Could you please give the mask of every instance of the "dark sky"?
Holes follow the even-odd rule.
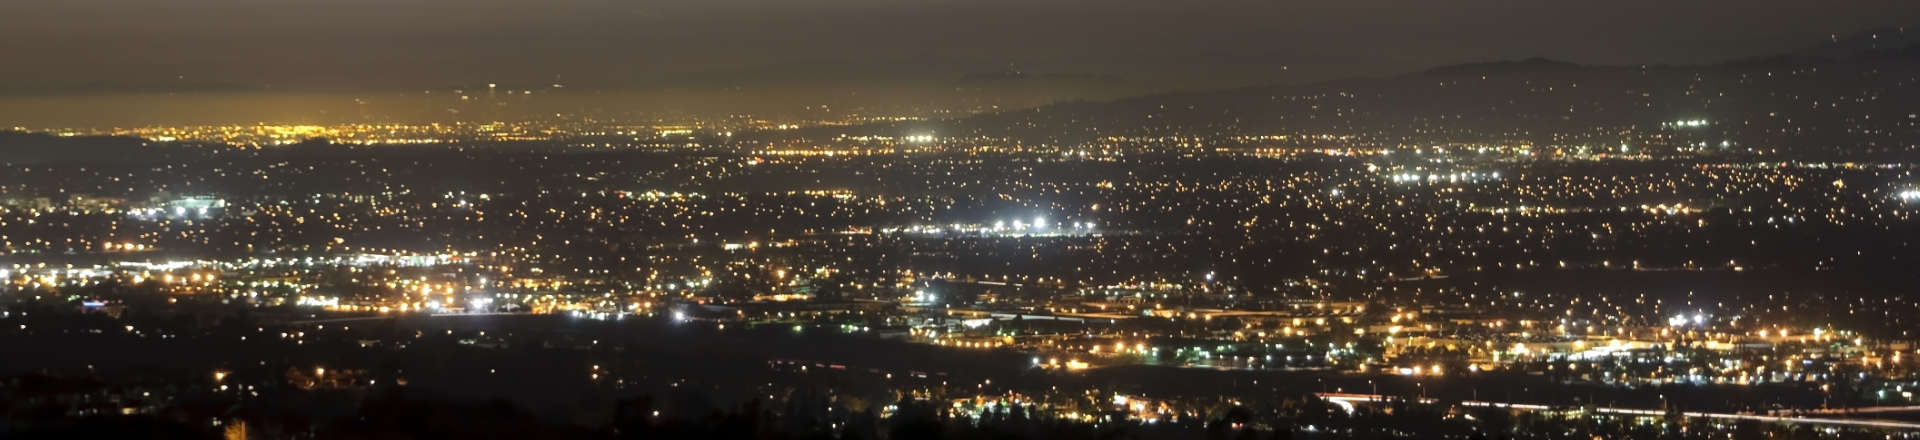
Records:
[[[1420,69],[1435,65],[1537,56],[1598,64],[1704,63],[1801,47],[1841,34],[1920,22],[1920,9],[1910,0],[1627,0],[1623,1],[1363,0],[363,0],[0,0],[0,94],[37,94],[88,89],[240,87],[306,91],[408,90],[488,83],[534,85],[560,79],[575,88],[712,87],[835,84],[949,82],[969,73],[994,72],[1011,65],[1026,72],[1098,76],[1141,91],[1303,81]]]

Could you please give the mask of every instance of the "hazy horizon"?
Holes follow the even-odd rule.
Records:
[[[1642,1],[1564,5],[1483,0],[1441,3],[1391,1],[1223,2],[1199,9],[1148,1],[920,1],[832,0],[802,3],[752,0],[627,2],[566,0],[556,2],[419,0],[402,2],[190,0],[163,4],[120,0],[0,3],[0,60],[0,122],[0,126],[86,126],[208,122],[310,122],[487,120],[431,101],[460,88],[477,95],[486,84],[565,97],[515,111],[517,116],[589,110],[611,116],[691,114],[812,114],[821,105],[890,113],[966,112],[1079,99],[1102,100],[1180,90],[1205,90],[1392,74],[1451,64],[1544,57],[1586,64],[1701,64],[1800,49],[1830,38],[1920,21],[1920,9],[1892,0],[1853,3],[1844,8],[1784,0],[1672,2]],[[1029,76],[971,81],[1012,70]]]

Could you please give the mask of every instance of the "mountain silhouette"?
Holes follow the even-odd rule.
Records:
[[[1780,54],[1705,65],[1602,66],[1537,58],[1444,66],[1400,75],[1346,79],[1298,85],[1271,85],[1212,91],[1173,93],[1102,102],[1070,102],[912,126],[883,124],[869,127],[877,131],[933,130],[946,135],[1008,138],[1031,143],[1070,145],[1106,140],[1178,137],[1206,139],[1253,135],[1285,135],[1294,138],[1337,137],[1347,144],[1391,146],[1456,142],[1565,146],[1614,145],[1650,136],[1672,121],[1710,121],[1702,130],[1717,141],[1781,151],[1862,152],[1909,151],[1920,136],[1914,104],[1920,101],[1920,46],[1911,45],[1913,33],[1878,31]]]

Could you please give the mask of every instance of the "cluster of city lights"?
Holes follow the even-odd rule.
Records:
[[[1683,327],[1690,323],[1696,326],[1703,325],[1705,321],[1705,316],[1700,313],[1696,313],[1690,317],[1683,314],[1679,314],[1669,318],[1667,321],[1670,327]]]
[[[1445,174],[1396,173],[1390,176],[1390,180],[1397,183],[1430,183],[1442,181],[1449,182],[1492,180],[1499,179],[1502,175],[1498,172],[1483,173],[1477,172],[1457,172]]]
[[[978,224],[919,225],[902,227],[882,228],[881,233],[950,234],[982,234],[1059,235],[1092,234],[1098,229],[1097,223],[1092,221],[1076,221],[1069,223],[1050,223],[1044,216],[1036,216],[1031,221],[1019,220],[997,220],[990,225]]]
[[[207,217],[210,213],[210,208],[206,207],[193,208],[181,207],[174,207],[170,209],[162,208],[150,208],[134,209],[127,211],[129,216],[144,219],[150,219],[159,217],[176,218],[186,218],[193,217],[202,218]]]

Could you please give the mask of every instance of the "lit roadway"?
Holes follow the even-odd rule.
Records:
[[[1920,423],[1884,420],[1823,418],[1809,417],[1726,413],[1690,412],[1680,412],[1682,416],[1732,420],[1748,420],[1777,423],[1838,425],[1910,430],[1920,430]],[[1364,404],[1388,401],[1394,397],[1374,394],[1318,393],[1316,395],[1349,411],[1357,404]],[[1556,409],[1547,405],[1506,403],[1479,401],[1462,401],[1461,405],[1473,407],[1507,408],[1528,411],[1551,411]],[[1663,416],[1667,413],[1661,410],[1594,407],[1587,409],[1596,413],[1649,416]],[[1852,412],[1891,412],[1905,407],[1876,407],[1887,409],[1882,411],[1867,411],[1875,408],[1860,408]],[[1435,399],[1421,398],[1419,403],[1436,403]]]
[[[1881,406],[1846,408],[1820,409],[1792,410],[1776,410],[1768,412],[1771,414],[1779,414],[1793,412],[1805,414],[1843,414],[1868,413],[1920,412],[1920,405],[1908,405],[1906,406]]]

